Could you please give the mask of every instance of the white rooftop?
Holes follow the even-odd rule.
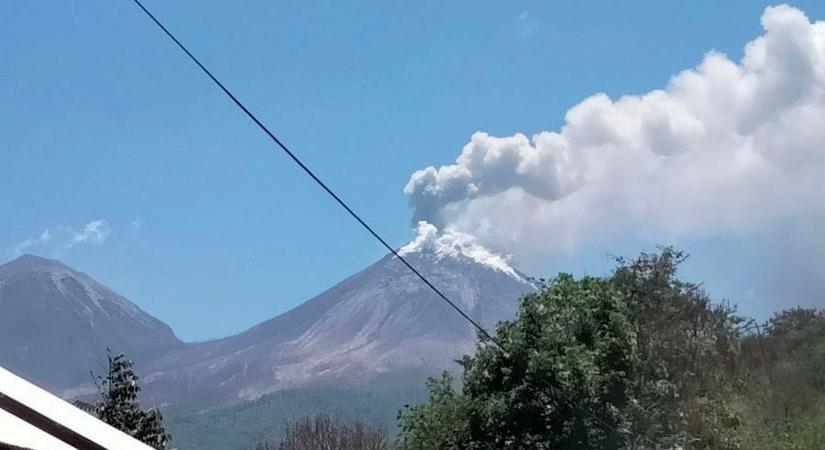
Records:
[[[152,450],[152,448],[140,442],[57,397],[0,367],[0,442],[35,450],[84,450],[88,449],[131,450]],[[64,427],[81,440],[86,441],[87,445],[72,446],[55,437],[55,427]],[[40,422],[51,422],[49,426],[37,425],[38,420],[30,420],[29,416],[38,416]]]

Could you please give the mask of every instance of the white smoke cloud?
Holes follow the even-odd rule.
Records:
[[[766,8],[761,20],[765,33],[745,46],[744,58],[739,63],[718,52],[709,52],[698,66],[674,76],[663,90],[613,99],[603,94],[591,96],[569,110],[562,130],[541,132],[533,136],[494,137],[482,132],[474,133],[454,164],[415,171],[405,188],[417,222],[423,220],[438,226],[472,234],[493,249],[516,255],[572,251],[584,243],[596,243],[631,234],[668,242],[679,237],[726,233],[747,233],[800,217],[825,222],[825,189],[821,187],[825,171],[825,22],[811,22],[802,11],[785,5]]]
[[[108,221],[101,219],[88,222],[79,231],[72,227],[61,226],[56,228],[56,231],[45,230],[37,237],[26,239],[12,247],[13,256],[19,256],[24,253],[29,252],[48,255],[54,257],[62,257],[68,250],[81,245],[101,246],[106,243],[111,233],[111,227]]]
[[[64,245],[65,250],[80,244],[89,244],[97,246],[105,244],[111,232],[111,228],[107,221],[101,219],[90,222],[85,225],[81,231],[76,231],[70,230],[70,237]]]
[[[417,235],[411,242],[399,249],[399,255],[405,256],[421,252],[433,253],[437,258],[462,256],[478,263],[509,275],[518,280],[524,280],[508,263],[508,258],[494,253],[478,243],[474,236],[451,229],[440,231],[433,225],[422,220],[417,227]]]

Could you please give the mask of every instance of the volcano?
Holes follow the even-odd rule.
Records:
[[[426,375],[434,375],[445,369],[457,369],[456,359],[474,352],[477,339],[475,329],[432,291],[393,255],[388,256],[297,307],[235,336],[204,343],[190,344],[172,351],[153,363],[145,380],[147,392],[174,403],[196,398],[203,402],[202,406],[226,405],[257,398],[278,390],[323,386],[362,386],[387,380],[415,378],[419,385]],[[514,318],[521,296],[536,289],[530,278],[510,266],[505,259],[485,250],[468,236],[456,233],[424,232],[398,252],[472,318],[492,332],[497,321]]]
[[[182,344],[167,325],[143,311],[133,303],[99,283],[87,275],[70,268],[58,261],[30,255],[24,255],[0,267],[0,366],[29,379],[54,392],[81,384],[91,384],[89,370],[101,371],[106,358],[106,348],[115,352],[124,352],[140,362],[147,362]]]

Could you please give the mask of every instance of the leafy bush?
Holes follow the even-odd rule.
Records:
[[[499,324],[497,331],[498,346],[480,343],[475,356],[463,358],[462,386],[458,391],[449,375],[429,382],[430,402],[403,410],[400,415],[401,433],[399,444],[406,449],[608,449],[693,447],[698,448],[731,449],[740,447],[736,431],[741,421],[734,407],[740,320],[729,307],[712,305],[699,286],[676,279],[676,267],[685,259],[681,253],[665,248],[660,254],[644,255],[629,263],[623,261],[611,277],[574,279],[571,275],[561,275],[542,285],[537,293],[524,296],[517,319]]]
[[[743,413],[743,439],[745,448],[759,450],[811,450],[825,448],[825,316],[822,312],[809,309],[793,308],[776,314],[766,325],[751,327],[756,331],[743,340],[742,370],[746,376],[739,407]]]

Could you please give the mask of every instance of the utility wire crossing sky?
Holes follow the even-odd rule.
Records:
[[[765,320],[775,310],[794,305],[821,307],[825,261],[825,199],[818,183],[825,168],[821,122],[825,119],[825,2],[800,0],[792,6],[756,1],[668,3],[654,2],[515,2],[480,4],[427,0],[411,3],[376,2],[360,9],[346,5],[284,4],[251,0],[241,8],[222,2],[142,2],[198,47],[198,59],[217,71],[261,121],[277,127],[280,139],[301,150],[301,161],[382,236],[381,245],[324,202],[330,198],[307,184],[290,163],[271,153],[205,77],[192,77],[178,51],[161,33],[146,33],[146,19],[130,3],[95,0],[73,5],[35,0],[4,3],[0,10],[8,25],[0,29],[3,89],[0,104],[0,192],[0,260],[8,261],[25,252],[58,259],[95,277],[171,325],[185,340],[217,338],[238,332],[299,304],[409,242],[463,242],[528,275],[548,278],[559,272],[603,274],[613,265],[605,255],[633,255],[669,243],[691,254],[682,275],[703,282],[711,298],[739,305],[741,313]]]
[[[180,49],[184,51],[215,84],[263,131],[309,176],[320,186],[364,228],[435,293],[483,335],[488,340],[501,347],[497,340],[485,329],[468,315],[436,287],[391,246],[371,227],[343,200],[322,180],[308,167],[285,145],[239,100],[159,21],[139,0],[133,0],[140,8]]]

